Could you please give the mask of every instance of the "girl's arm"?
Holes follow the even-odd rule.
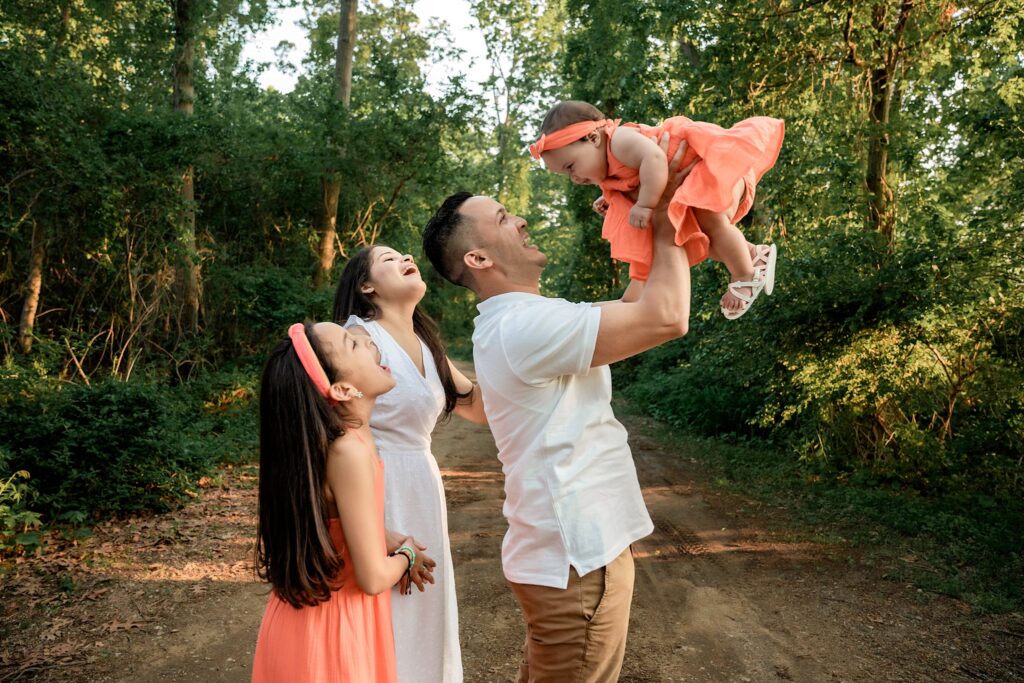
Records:
[[[485,413],[481,391],[479,385],[473,382],[457,369],[449,359],[448,364],[457,392],[462,393],[472,392],[467,398],[458,400],[454,409],[454,413],[462,418],[481,425],[487,424],[487,418]]]
[[[372,455],[365,444],[353,436],[337,438],[330,447],[327,464],[327,481],[337,506],[345,538],[354,567],[355,578],[360,590],[370,595],[375,595],[389,589],[405,575],[409,563],[404,555],[388,556],[385,546],[383,522],[378,513],[375,497],[375,480],[377,473]],[[412,546],[412,539],[406,539],[404,544]]]
[[[621,127],[616,132],[611,142],[612,153],[623,163],[639,170],[640,185],[636,202],[639,206],[650,209],[657,205],[668,181],[668,167],[666,155],[657,143],[631,128]]]

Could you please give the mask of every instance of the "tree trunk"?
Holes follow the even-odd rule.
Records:
[[[329,279],[336,255],[335,244],[337,237],[337,214],[341,185],[340,173],[332,169],[327,169],[322,180],[322,195],[321,210],[318,219],[318,230],[320,234],[319,257],[314,276],[314,288],[322,287]],[[341,103],[347,115],[349,109],[351,92],[352,65],[356,30],[357,10],[358,0],[342,0],[340,11],[335,70],[335,96]]]
[[[872,100],[869,114],[871,127],[866,175],[866,184],[869,195],[869,220],[873,228],[883,234],[888,242],[892,242],[894,225],[893,194],[887,180],[887,168],[889,141],[888,127],[892,92],[892,79],[886,68],[879,68],[871,71],[871,92]]]
[[[22,310],[19,325],[19,343],[22,353],[27,354],[32,350],[34,325],[41,295],[42,274],[44,265],[46,241],[45,230],[41,222],[34,220],[31,241],[31,251],[29,273],[26,285],[26,297]],[[63,2],[60,8],[61,12],[60,27],[57,34],[51,59],[54,60],[61,55],[69,32],[71,7],[69,2]],[[29,204],[25,214],[25,219],[31,215],[32,207],[39,196],[38,192]]]
[[[870,130],[868,157],[865,181],[869,196],[869,222],[873,228],[882,234],[891,250],[895,236],[895,197],[887,178],[888,155],[890,142],[889,130],[897,78],[904,48],[903,38],[910,14],[914,8],[915,0],[904,0],[901,4],[899,16],[890,33],[886,26],[886,5],[878,2],[873,9],[872,26],[875,32],[875,47],[881,53],[886,42],[884,63],[878,65],[870,70],[869,77],[871,100],[869,112]]]
[[[33,225],[30,269],[27,285],[27,293],[21,316],[19,330],[19,340],[22,352],[27,355],[32,349],[34,324],[40,298],[43,266],[45,251],[45,233],[42,224],[38,221],[34,221]]]
[[[314,284],[318,288],[325,284],[332,268],[336,254],[335,246],[337,226],[336,227],[338,205],[341,185],[341,179],[339,174],[333,173],[322,179],[322,197],[320,217],[321,237],[319,252],[320,258]]]
[[[339,22],[339,29],[337,45],[335,71],[335,96],[343,105],[346,111],[349,109],[351,91],[352,69],[356,29],[358,0],[342,0]]]
[[[181,182],[179,193],[181,207],[177,219],[179,252],[176,273],[176,283],[179,315],[178,320],[179,333],[197,333],[201,296],[201,269],[197,252],[193,168],[189,166],[181,171]],[[175,45],[176,53],[174,69],[173,110],[189,118],[193,113],[194,92],[193,75],[195,56],[195,9],[194,0],[175,0]]]

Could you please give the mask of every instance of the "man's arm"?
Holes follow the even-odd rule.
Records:
[[[597,307],[603,307],[611,304],[615,304],[625,302],[634,302],[638,300],[641,295],[643,288],[643,282],[636,280],[630,280],[625,290],[619,299],[596,302],[592,302],[591,305]]]
[[[687,331],[690,306],[690,287],[689,266],[685,251],[674,244],[674,228],[666,215],[668,202],[692,166],[674,173],[667,186],[654,216],[654,257],[649,278],[638,299],[634,301],[607,302],[601,306],[601,320],[590,367],[599,367],[633,356],[668,341],[685,335]],[[676,168],[685,150],[685,143],[681,143],[670,164]],[[661,144],[667,148],[667,135],[662,138]]]

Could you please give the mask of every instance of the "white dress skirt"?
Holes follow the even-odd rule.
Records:
[[[428,549],[424,551],[438,563],[433,572],[435,583],[421,593],[414,586],[411,595],[402,595],[394,588],[391,601],[398,676],[399,683],[461,683],[463,675],[459,637],[457,604],[449,538],[445,495],[439,467],[431,451],[431,434],[444,407],[444,392],[431,352],[420,340],[425,376],[420,374],[412,359],[380,324],[351,316],[344,326],[359,326],[367,330],[380,350],[383,364],[389,367],[396,382],[395,388],[377,399],[370,424],[384,468],[385,488],[385,524],[388,529],[414,537]]]

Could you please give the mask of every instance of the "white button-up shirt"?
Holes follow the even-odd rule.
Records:
[[[479,303],[473,338],[475,369],[504,472],[506,498],[503,511],[509,525],[502,547],[503,574],[511,582],[567,588],[570,565],[582,576],[611,562],[632,543],[654,531],[643,500],[624,427],[615,419],[611,407],[611,376],[608,366],[590,369],[602,313],[599,307],[525,293],[505,293]]]

